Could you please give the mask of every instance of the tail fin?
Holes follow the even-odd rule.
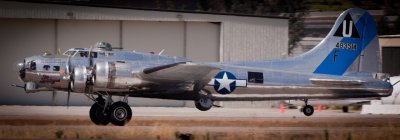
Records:
[[[357,8],[353,8],[345,11],[338,17],[332,29],[322,42],[310,51],[304,54],[303,58],[311,58],[319,62],[314,63],[315,69],[313,73],[337,75],[342,75],[346,72],[356,71],[363,72],[380,72],[381,70],[379,60],[380,60],[379,45],[376,28],[376,25],[372,16],[367,11]]]

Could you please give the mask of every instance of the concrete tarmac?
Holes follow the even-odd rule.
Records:
[[[227,117],[232,118],[237,117],[241,117],[272,118],[290,118],[294,117],[301,118],[309,118],[302,113],[297,109],[286,109],[281,113],[279,108],[274,109],[268,108],[213,108],[207,111],[200,111],[195,108],[175,107],[131,107],[133,113],[133,117],[198,117],[220,117],[224,118]],[[61,106],[0,106],[0,116],[88,116],[89,111],[91,107],[83,106],[76,107],[74,106],[69,107]],[[342,113],[341,110],[323,110],[319,113],[316,109],[312,117],[368,117],[368,115],[360,115],[360,111],[355,111],[348,113]]]
[[[347,113],[342,113],[341,110],[324,110],[320,112],[316,111],[312,117],[306,117],[296,109],[287,109],[282,112],[278,109],[254,108],[213,108],[208,111],[200,111],[194,108],[149,107],[132,107],[133,117],[131,121],[125,126],[121,127],[110,124],[106,126],[95,126],[90,120],[88,114],[90,107],[79,107],[23,106],[0,106],[0,138],[5,139],[23,139],[27,138],[46,139],[57,139],[61,138],[74,139],[175,139],[186,136],[190,139],[270,139],[379,139],[396,139],[400,138],[399,130],[400,126],[400,115],[360,115],[359,111]]]

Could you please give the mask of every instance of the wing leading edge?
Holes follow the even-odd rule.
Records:
[[[177,85],[172,88],[181,87],[191,87],[191,90],[199,90],[203,88],[213,77],[221,68],[214,67],[209,65],[197,64],[189,62],[180,62],[176,63],[159,66],[157,67],[147,68],[143,70],[142,74],[140,74],[141,78],[146,81],[158,85]]]

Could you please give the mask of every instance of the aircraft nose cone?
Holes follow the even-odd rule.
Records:
[[[25,59],[24,62],[21,62],[17,64],[17,68],[19,73],[19,77],[23,82],[23,80],[25,77],[26,72],[25,63]]]
[[[17,64],[18,69],[20,70],[24,68],[24,63],[21,62]]]

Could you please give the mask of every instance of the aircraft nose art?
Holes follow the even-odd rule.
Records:
[[[209,85],[213,86],[215,91],[221,94],[229,94],[233,92],[236,88],[237,87],[246,87],[247,85],[247,80],[241,80],[236,78],[235,75],[227,71],[220,71],[220,72],[216,74],[216,75],[209,83]]]

